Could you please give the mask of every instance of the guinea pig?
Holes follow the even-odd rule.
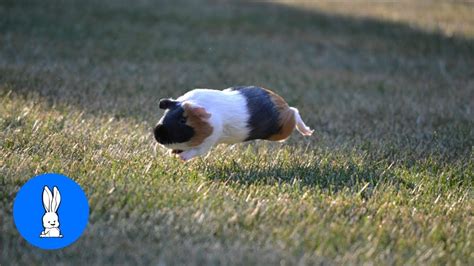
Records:
[[[170,98],[160,99],[159,108],[166,110],[164,114],[154,129],[154,136],[157,142],[169,149],[174,154],[179,154],[180,158],[185,161],[207,153],[211,147],[220,143],[232,144],[251,140],[260,139],[275,141],[282,141],[288,138],[295,127],[303,136],[310,136],[313,132],[303,121],[297,109],[288,105],[282,97],[270,90],[254,86],[243,86],[239,87],[232,87],[224,90],[196,89],[190,91],[175,100]]]

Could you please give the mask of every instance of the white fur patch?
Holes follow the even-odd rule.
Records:
[[[247,123],[249,119],[249,115],[247,107],[247,102],[244,96],[237,91],[233,91],[228,89],[223,91],[206,89],[197,89],[190,91],[177,99],[179,101],[189,101],[205,108],[207,112],[211,113],[211,116],[209,120],[214,130],[212,134],[209,138],[214,139],[219,143],[226,143],[230,144],[244,141],[248,137],[249,131],[247,127]]]

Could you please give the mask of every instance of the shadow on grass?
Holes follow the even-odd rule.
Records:
[[[359,165],[350,162],[340,166],[329,163],[320,163],[313,161],[303,164],[296,162],[282,166],[261,166],[256,163],[241,164],[233,160],[229,163],[218,162],[211,165],[201,165],[200,168],[210,180],[219,180],[228,183],[235,183],[241,185],[263,184],[264,185],[287,185],[321,189],[333,192],[342,191],[348,189],[352,192],[361,193],[361,197],[369,197],[374,189],[374,188],[388,186],[398,189],[401,187],[408,189],[414,188],[414,184],[399,177],[389,169],[379,168],[373,165]]]

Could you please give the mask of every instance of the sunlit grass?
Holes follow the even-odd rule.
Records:
[[[474,10],[473,2],[465,1],[410,0],[388,1],[370,1],[366,0],[336,1],[325,0],[321,1],[289,0],[276,0],[273,2],[284,4],[292,7],[343,15],[352,17],[376,19],[391,22],[406,24],[413,27],[432,32],[440,32],[447,36],[461,36],[472,39],[474,38],[474,18],[472,14]]]

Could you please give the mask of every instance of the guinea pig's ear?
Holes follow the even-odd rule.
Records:
[[[159,104],[159,108],[162,109],[168,109],[176,106],[177,104],[178,106],[179,101],[174,100],[170,98],[162,98],[164,99],[160,99]]]
[[[211,114],[207,112],[207,110],[203,107],[196,104],[192,103],[188,101],[185,101],[182,105],[183,108],[188,115],[198,117],[202,119],[209,119],[211,116]]]

